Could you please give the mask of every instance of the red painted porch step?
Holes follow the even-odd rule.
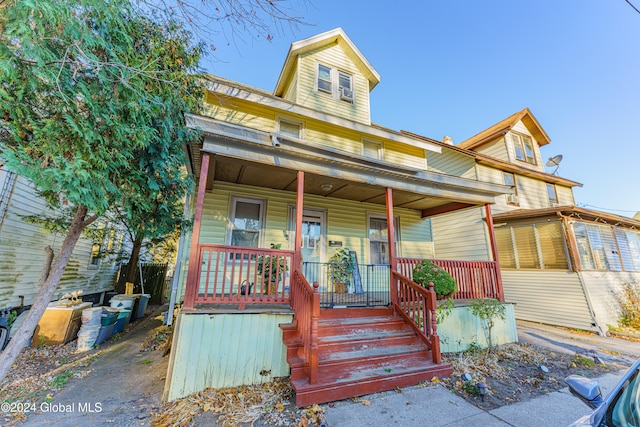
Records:
[[[317,403],[322,403],[412,385],[431,380],[435,376],[448,376],[452,370],[449,364],[433,364],[431,353],[410,327],[400,318],[392,316],[389,310],[373,312],[367,309],[337,310],[325,310],[318,323],[319,347],[319,361],[318,384],[309,384],[306,368],[294,351],[287,352],[292,356],[288,360],[291,367],[291,381],[296,393],[296,406],[302,407]],[[294,350],[299,341],[292,337],[284,342]]]

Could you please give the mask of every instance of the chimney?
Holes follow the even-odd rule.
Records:
[[[453,141],[451,137],[449,136],[444,136],[442,142],[449,145],[453,145]]]

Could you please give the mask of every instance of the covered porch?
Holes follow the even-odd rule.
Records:
[[[502,186],[405,167],[313,145],[278,135],[276,145],[273,134],[245,129],[241,134],[229,125],[199,117],[190,117],[205,133],[203,145],[191,147],[192,165],[199,178],[184,300],[184,314],[215,312],[215,307],[236,307],[239,311],[268,306],[290,307],[293,312],[291,322],[280,326],[299,406],[347,397],[424,381],[436,375],[447,375],[451,367],[442,363],[435,318],[436,302],[435,292],[418,285],[410,279],[413,267],[421,257],[399,257],[397,210],[413,212],[425,222],[431,216],[460,209],[484,207],[494,260],[483,261],[435,260],[455,277],[460,288],[454,298],[463,299],[490,297],[503,299],[493,233],[490,204],[503,190]],[[291,227],[284,221],[264,221],[259,227],[279,229],[289,244],[288,249],[266,248],[266,242],[257,240],[259,247],[233,244],[233,236],[215,244],[202,239],[203,222],[206,218],[205,199],[216,192],[216,183],[221,186],[295,195],[289,209]],[[370,380],[357,382],[349,375],[351,355],[338,364],[331,358],[335,351],[325,347],[339,341],[341,336],[352,341],[353,330],[345,326],[357,323],[359,327],[379,325],[380,336],[396,336],[389,331],[401,329],[398,320],[410,330],[403,339],[412,340],[410,354],[420,354],[420,360],[404,371],[395,364],[407,359],[407,353],[397,353],[391,359],[375,356],[378,364],[369,368],[361,364],[364,355],[352,357],[360,360],[358,370],[369,370]],[[384,229],[376,231],[385,238],[375,241],[385,255],[381,261],[372,259],[373,246],[354,245],[352,239],[338,237],[325,231],[310,244],[310,228],[317,226],[309,219],[307,199],[314,200],[314,206],[321,197],[330,205],[329,212],[344,203],[346,211],[352,206],[381,206],[383,213],[377,223],[384,224]],[[320,244],[326,249],[349,247],[362,262],[355,261],[346,293],[328,279],[334,266],[326,256],[310,260]],[[400,348],[395,337],[389,348]],[[369,339],[378,342],[383,342],[378,335]],[[362,224],[364,234],[368,224]]]

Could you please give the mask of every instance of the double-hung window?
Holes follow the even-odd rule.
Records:
[[[557,194],[556,187],[554,184],[546,183],[546,186],[549,202],[551,206],[555,206],[558,205],[558,199]]]
[[[515,154],[516,159],[530,164],[536,164],[534,151],[532,139],[526,135],[515,133],[511,133],[511,138],[513,143]]]
[[[228,233],[228,244],[232,246],[237,246],[257,248],[261,243],[261,236],[263,228],[265,204],[264,200],[239,197],[232,197],[231,201],[230,224],[230,229]]]
[[[351,104],[354,102],[353,79],[352,75],[338,70],[339,69],[331,67],[322,64],[318,64],[316,86],[318,92],[327,94],[334,98]]]
[[[516,181],[515,174],[507,172],[503,172],[503,185],[510,187],[511,191],[510,193],[506,195],[506,199],[508,204],[519,205]]]

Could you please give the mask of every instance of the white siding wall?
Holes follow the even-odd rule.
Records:
[[[515,314],[518,319],[599,332],[594,323],[584,290],[577,273],[567,272],[536,270],[506,270],[501,271],[506,302],[515,303]]]
[[[621,304],[625,299],[622,293],[623,285],[628,284],[633,284],[636,288],[640,287],[640,273],[636,272],[588,271],[590,272],[578,272],[587,290],[590,302],[593,308],[597,322],[602,331],[608,331],[608,325],[617,326],[621,312]]]
[[[510,161],[509,152],[507,146],[506,138],[504,136],[489,144],[480,147],[477,151],[488,156],[501,160],[508,162]]]
[[[482,216],[482,209],[478,208],[472,208],[446,214],[439,215],[432,217],[432,222],[435,251],[435,258],[440,259],[463,260],[491,260],[489,243],[485,222]]]
[[[558,203],[563,206],[571,206],[575,205],[575,201],[573,191],[571,187],[567,187],[556,185],[556,191],[558,199]]]
[[[19,295],[25,296],[24,304],[31,305],[37,294],[45,258],[44,248],[50,244],[56,256],[64,236],[43,232],[38,226],[26,223],[20,215],[35,215],[46,212],[48,208],[44,201],[36,195],[35,191],[27,179],[18,176],[11,196],[5,218],[0,231],[0,308],[20,305]],[[114,264],[102,260],[98,268],[88,268],[91,253],[92,241],[81,237],[75,248],[55,295],[56,299],[64,293],[81,289],[88,294],[114,289],[115,275],[117,271]]]

